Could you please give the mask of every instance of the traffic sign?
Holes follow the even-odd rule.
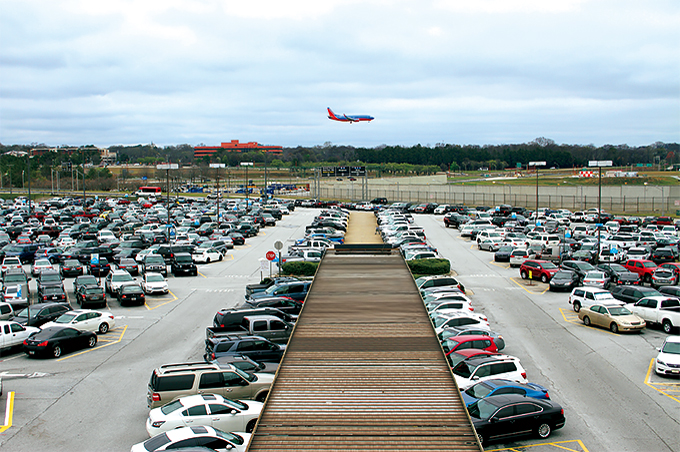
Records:
[[[265,256],[267,260],[272,261],[276,258],[276,254],[275,252],[270,250],[269,252],[268,250]]]
[[[274,246],[276,249],[277,250],[281,250],[283,247],[283,243],[280,241],[276,241],[274,245]]]

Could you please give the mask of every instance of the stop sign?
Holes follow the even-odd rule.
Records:
[[[265,256],[267,260],[272,261],[276,258],[276,253],[273,251],[268,251]]]

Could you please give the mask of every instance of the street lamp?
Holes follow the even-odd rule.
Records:
[[[241,162],[240,165],[244,167],[245,167],[245,183],[246,203],[246,209],[248,206],[249,199],[248,174],[248,168],[249,166],[253,166],[253,162]]]
[[[225,168],[226,165],[223,163],[211,163],[209,166],[216,169],[216,173],[217,193],[217,219],[218,229],[220,226],[220,214],[219,210],[220,206],[220,202],[219,179],[219,169],[221,168]]]
[[[528,167],[534,167],[536,174],[536,200],[535,221],[536,226],[538,223],[539,195],[538,186],[539,171],[539,167],[543,167],[546,166],[546,161],[536,161],[528,163]]]
[[[665,216],[665,205],[664,190],[663,186],[649,186],[654,188],[660,189],[661,193],[661,216]],[[647,187],[648,186],[647,182],[644,183],[645,187]],[[652,201],[652,206],[654,206],[654,204]]]
[[[169,243],[170,241],[170,204],[169,200],[170,192],[169,169],[179,169],[179,166],[176,162],[175,164],[169,163],[164,164],[158,164],[157,167],[158,170],[166,170],[166,191],[167,189],[166,198],[167,217],[166,226],[166,232]]]
[[[598,185],[598,239],[597,260],[599,264],[601,238],[601,230],[602,226],[601,215],[601,167],[611,167],[614,163],[610,160],[605,161],[589,161],[589,167],[598,167],[598,176],[599,180]]]

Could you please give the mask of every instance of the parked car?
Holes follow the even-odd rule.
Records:
[[[625,268],[633,272],[638,274],[640,278],[643,282],[651,283],[654,270],[657,268],[657,264],[650,260],[638,259],[628,259],[624,265]]]
[[[579,319],[587,326],[593,325],[609,329],[614,333],[633,331],[639,332],[646,326],[645,321],[640,317],[634,314],[624,306],[595,304],[587,308],[581,309],[578,313]]]
[[[496,346],[498,352],[499,351],[505,348],[505,340],[501,334],[479,325],[461,325],[463,326],[445,328],[438,336],[441,341],[453,336],[478,335],[487,336],[491,338]],[[456,350],[462,350],[459,346]]]
[[[55,319],[65,312],[71,310],[71,306],[67,303],[62,303],[48,302],[46,303],[38,303],[30,305],[18,312],[16,314],[13,320],[23,325],[39,327],[44,324]]]
[[[131,452],[152,452],[178,449],[187,452],[196,452],[216,450],[235,452],[245,452],[250,440],[251,433],[240,433],[224,432],[213,427],[209,426],[195,426],[193,427],[183,427],[159,434],[145,441],[132,446]],[[198,444],[202,445],[189,448],[185,447],[186,444]],[[203,445],[209,446],[209,448],[201,447]]]
[[[448,354],[458,349],[472,348],[486,350],[492,352],[497,352],[498,349],[491,337],[480,335],[464,335],[460,336],[450,336],[442,340],[442,347],[445,353]]]
[[[139,267],[135,259],[131,258],[121,258],[117,264],[117,270],[126,270],[129,274],[134,276],[139,274]]]
[[[76,259],[66,259],[59,267],[59,272],[63,279],[65,277],[70,277],[83,275],[84,268],[82,264]]]
[[[194,262],[190,253],[175,253],[171,259],[171,270],[172,274],[176,276],[180,274],[186,274],[194,276],[197,276],[198,272],[197,268]]]
[[[642,298],[654,296],[663,296],[658,290],[652,288],[641,286],[614,286],[609,289],[612,295],[615,298],[626,303],[635,303]]]
[[[566,261],[562,261],[561,268],[575,272],[579,277],[581,281],[585,278],[586,274],[590,271],[597,270],[594,266],[589,263],[585,261],[573,260]]]
[[[77,290],[75,294],[76,298],[76,302],[82,307],[92,304],[103,306],[106,306],[107,301],[105,291],[101,286],[97,285],[80,285]]]
[[[116,294],[117,299],[119,303],[123,306],[132,304],[136,304],[141,305],[145,304],[145,294],[142,288],[139,284],[126,284],[121,287]]]
[[[653,296],[649,297],[643,298],[630,307],[631,311],[643,319],[649,324],[654,324],[661,325],[665,333],[671,334],[676,327],[680,326],[680,301],[676,298],[670,298],[666,296]]]
[[[479,381],[497,378],[503,378],[523,383],[527,383],[527,375],[518,358],[507,355],[492,355],[490,356],[477,356],[466,359],[460,362],[451,369],[453,373],[459,388],[465,390],[473,384]]]
[[[474,384],[461,393],[464,401],[467,407],[479,400],[496,395],[514,394],[539,399],[550,399],[547,388],[535,383],[520,383],[506,379],[491,379],[484,380]]]
[[[548,283],[554,274],[558,271],[558,267],[553,263],[549,261],[526,259],[520,266],[520,276],[524,279],[530,278],[531,279],[539,279],[544,283]]]
[[[18,323],[18,322],[6,320],[2,320],[0,323],[0,352],[12,349],[16,347],[20,347],[25,339],[26,339],[31,335],[40,331],[40,329],[36,327],[25,326]]]
[[[27,338],[23,344],[23,350],[29,356],[38,356],[43,355],[58,358],[65,352],[76,350],[83,348],[92,348],[96,346],[97,342],[97,335],[92,332],[79,330],[71,327],[59,326],[52,326],[43,329]]]
[[[660,348],[657,348],[658,354],[655,360],[655,371],[657,375],[667,376],[669,375],[676,376],[680,375],[680,336],[667,336]]]
[[[105,281],[105,288],[108,293],[112,295],[116,295],[122,286],[129,284],[134,284],[135,282],[134,278],[125,270],[114,270],[107,275]]]
[[[221,356],[237,354],[247,356],[255,361],[262,362],[280,362],[286,348],[286,344],[278,344],[258,336],[239,336],[232,338],[216,338],[216,340],[206,340],[206,346],[204,358],[208,362],[213,361]]]
[[[614,304],[623,305],[624,303],[618,300],[607,290],[601,288],[589,287],[578,287],[573,289],[568,299],[568,303],[571,304],[574,311],[579,312],[584,307],[588,307],[595,304],[605,304],[612,305]]]
[[[678,278],[673,270],[668,268],[661,267],[657,267],[652,274],[652,278],[651,283],[652,287],[657,289],[662,286],[667,286],[676,285],[678,282]]]
[[[640,283],[640,279],[637,273],[631,272],[621,265],[614,263],[601,263],[595,267],[597,269],[605,272],[609,280],[610,285],[636,285]]]
[[[66,312],[56,319],[43,325],[42,330],[54,326],[68,326],[79,330],[97,332],[100,334],[106,334],[111,328],[115,327],[114,315],[109,312],[105,313],[98,311],[82,309]]]
[[[78,293],[77,292],[81,286],[94,285],[99,285],[99,282],[97,278],[91,275],[82,275],[75,278],[73,284],[74,292]]]
[[[167,265],[166,261],[162,255],[156,254],[149,254],[144,257],[141,269],[143,273],[149,272],[153,272],[162,274],[163,276],[167,276]],[[168,257],[168,261],[172,258]],[[171,255],[174,256],[174,254]]]
[[[263,402],[266,398],[274,379],[274,374],[262,373],[248,374],[230,365],[221,366],[213,363],[197,362],[177,363],[163,365],[153,370],[147,389],[147,406],[151,409],[162,406],[181,397],[207,392],[234,399],[247,399]]]
[[[142,288],[147,295],[150,294],[160,293],[161,294],[167,294],[169,291],[167,280],[159,273],[148,272],[143,275],[143,279],[141,283]]]
[[[216,394],[199,394],[179,398],[161,407],[152,409],[149,414],[146,424],[146,430],[150,437],[182,427],[188,427],[201,425],[214,427],[223,431],[239,431],[252,433],[262,410],[263,403],[251,400],[232,400]],[[191,416],[186,415],[191,412]]]
[[[534,435],[542,439],[548,438],[554,430],[562,428],[566,421],[563,408],[559,405],[549,400],[542,400],[515,394],[503,394],[484,398],[474,403],[467,408],[480,442],[484,447],[491,441],[501,438],[524,435]]]
[[[609,286],[609,279],[603,271],[595,270],[587,272],[582,281],[583,286],[603,288],[603,289]]]
[[[580,281],[578,276],[575,272],[566,270],[560,270],[554,274],[549,283],[551,291],[556,291],[571,290],[579,285]]]

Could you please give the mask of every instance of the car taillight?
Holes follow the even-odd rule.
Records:
[[[23,345],[27,345],[28,343],[26,339],[23,341]]]
[[[45,347],[49,344],[48,343],[47,341],[44,341],[36,345],[39,347]]]
[[[473,307],[469,307],[470,312],[471,311],[474,311],[474,308]]]
[[[527,376],[526,372],[521,372],[522,377],[525,379],[527,378]]]
[[[156,422],[151,423],[152,427],[157,428],[164,424],[166,422],[164,421],[156,421]]]
[[[161,399],[160,394],[157,393],[153,393],[152,395],[152,399],[154,402],[158,402],[162,400]]]
[[[215,354],[214,352],[210,354],[212,360],[213,360],[217,359],[215,358]]]
[[[550,399],[549,393],[546,391],[545,396],[546,399]]]

